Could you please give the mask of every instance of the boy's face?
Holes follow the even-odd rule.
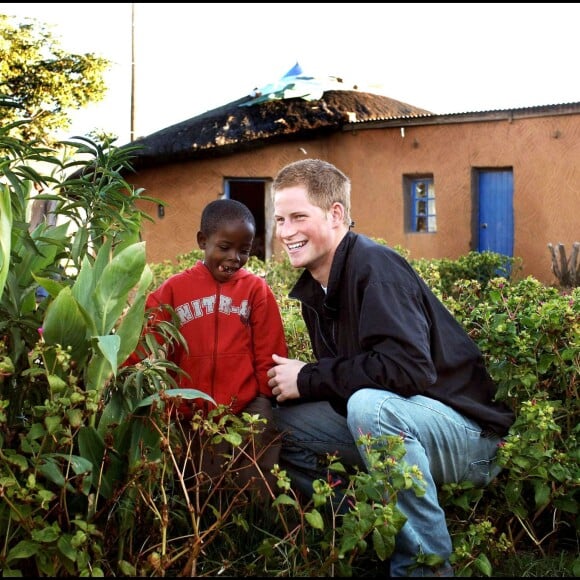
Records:
[[[249,258],[255,233],[253,226],[248,222],[242,220],[225,222],[217,231],[207,237],[199,231],[197,237],[199,247],[204,251],[204,262],[215,279],[219,282],[227,282],[241,268],[245,265]]]

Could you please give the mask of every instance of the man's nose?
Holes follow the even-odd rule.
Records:
[[[290,237],[293,233],[293,229],[290,222],[278,222],[276,225],[276,235],[281,238],[284,237]]]

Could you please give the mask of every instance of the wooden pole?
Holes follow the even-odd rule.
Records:
[[[130,140],[131,142],[135,140],[135,3],[131,3],[131,88],[130,121]]]

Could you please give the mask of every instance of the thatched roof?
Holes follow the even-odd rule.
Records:
[[[139,167],[162,164],[178,160],[222,155],[275,142],[313,138],[322,134],[340,131],[345,123],[358,121],[429,116],[430,112],[385,96],[357,90],[345,90],[335,89],[342,81],[333,76],[332,90],[325,90],[330,84],[321,85],[318,79],[296,74],[296,66],[275,85],[267,85],[265,94],[260,91],[156,132],[130,143],[144,148],[135,155],[134,166]]]

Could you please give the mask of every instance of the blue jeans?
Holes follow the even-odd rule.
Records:
[[[419,553],[440,555],[446,562],[435,574],[453,576],[453,571],[447,560],[453,551],[443,509],[438,504],[437,485],[468,480],[480,487],[487,485],[500,471],[494,460],[500,436],[483,436],[481,427],[442,403],[421,395],[405,398],[391,392],[369,388],[356,391],[348,401],[348,420],[335,412],[327,402],[312,402],[276,408],[274,416],[279,430],[285,432],[282,442],[281,465],[286,468],[294,484],[303,492],[312,495],[312,479],[325,478],[326,473],[319,459],[336,450],[344,463],[364,468],[364,448],[358,451],[354,442],[364,432],[376,437],[387,435],[400,435],[404,437],[406,452],[404,459],[409,465],[417,465],[424,477],[427,487],[425,495],[419,498],[411,489],[397,494],[397,506],[408,519],[398,534],[390,563],[391,577],[416,576],[433,576],[433,570],[423,566],[408,570]]]

